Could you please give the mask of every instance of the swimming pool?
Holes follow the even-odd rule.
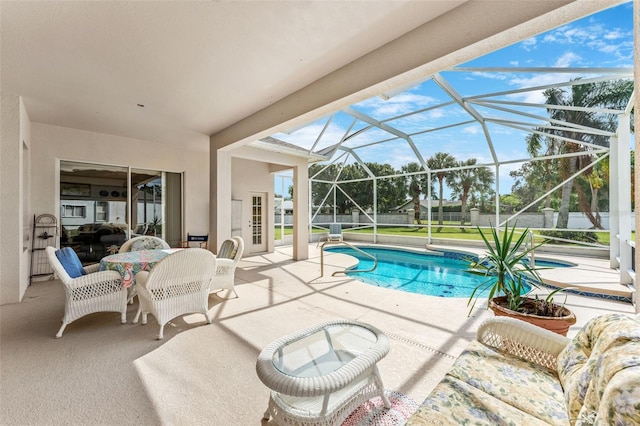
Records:
[[[469,265],[469,261],[458,258],[447,257],[437,254],[419,253],[397,249],[375,247],[358,246],[358,248],[374,256],[378,261],[378,267],[372,272],[349,272],[348,275],[368,284],[415,293],[443,297],[469,297],[476,286],[486,281],[485,277],[478,276],[465,272]],[[348,254],[357,258],[359,262],[357,269],[371,269],[375,262],[364,255],[348,247],[331,247],[324,250],[328,252]],[[543,267],[545,262],[551,261],[535,260],[537,267]],[[555,264],[546,266],[558,266],[560,262],[551,262]]]

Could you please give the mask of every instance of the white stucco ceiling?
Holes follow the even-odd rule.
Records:
[[[578,3],[600,5],[575,7],[568,13],[562,8],[577,2],[565,0],[509,2],[453,0],[427,1],[124,1],[73,2],[69,1],[0,1],[1,45],[0,83],[3,93],[22,96],[31,121],[185,146],[207,148],[210,136],[247,123],[236,139],[256,131],[265,110],[270,112],[265,127],[271,126],[279,114],[295,117],[296,107],[311,86],[328,99],[315,102],[324,105],[362,88],[355,86],[377,83],[421,65],[432,57],[414,48],[421,45],[436,58],[457,47],[447,47],[451,37],[441,40],[434,36],[416,41],[417,30],[441,16],[450,17],[439,26],[459,35],[457,46],[472,43],[551,12],[557,12],[558,20],[571,19],[616,2],[611,0]],[[480,24],[477,11],[484,7],[503,10]],[[390,47],[394,48],[395,59],[386,62],[374,53]],[[517,40],[494,40],[479,54]],[[394,43],[403,36],[414,49],[406,51]],[[535,30],[521,31],[522,36],[546,29],[539,21]],[[456,29],[447,23],[466,23]],[[306,105],[300,112],[307,112],[312,108]],[[470,26],[468,22],[478,22],[478,27]],[[253,122],[246,117],[258,117]]]
[[[2,90],[24,96],[31,120],[64,126],[175,143],[196,142],[261,109],[421,24],[458,5],[461,1],[408,2],[401,1],[363,2],[148,2],[144,1],[114,2],[19,2],[2,2]]]

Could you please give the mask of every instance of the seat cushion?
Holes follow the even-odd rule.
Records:
[[[130,251],[151,250],[167,248],[163,241],[157,238],[143,238],[135,241],[131,244]]]
[[[563,390],[556,372],[547,368],[534,364],[512,355],[503,353],[493,348],[484,345],[477,341],[473,341],[462,353],[448,372],[447,376],[457,379],[518,410],[549,424],[564,425],[569,424]]]
[[[225,240],[222,244],[217,257],[221,258],[234,259],[237,252],[238,245],[236,241],[232,240]]]
[[[418,410],[410,418],[406,424],[408,426],[435,426],[448,425],[455,426],[459,425],[492,426],[501,425],[524,426],[549,425],[538,418],[486,393],[474,386],[447,375],[434,389]],[[561,421],[554,424],[563,424]]]
[[[558,372],[564,388],[569,415],[579,424],[640,424],[640,323],[627,315],[619,314],[607,314],[592,319],[578,332],[571,342],[558,356]]]
[[[56,251],[56,256],[64,269],[71,278],[76,278],[87,274],[83,267],[81,262],[76,253],[71,247],[66,247]]]

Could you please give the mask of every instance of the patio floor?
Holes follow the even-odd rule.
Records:
[[[156,342],[157,325],[151,321],[147,326],[131,324],[138,303],[129,306],[128,324],[120,325],[118,313],[95,313],[69,325],[61,339],[54,339],[63,310],[63,289],[54,281],[36,282],[28,289],[23,303],[0,306],[0,357],[1,375],[0,424],[38,425],[43,424],[206,424],[243,425],[260,424],[268,399],[268,389],[258,380],[255,370],[256,357],[262,348],[274,339],[324,320],[346,318],[373,324],[389,336],[392,350],[378,365],[387,389],[403,392],[420,403],[475,334],[478,324],[491,313],[477,307],[469,317],[466,299],[424,296],[376,287],[345,277],[331,277],[331,273],[351,264],[350,257],[338,254],[326,254],[324,277],[320,276],[319,251],[314,244],[309,246],[310,260],[297,262],[291,260],[291,247],[281,247],[271,254],[248,256],[241,261],[236,277],[236,289],[240,297],[227,299],[211,295],[210,302],[213,324],[206,326],[202,315],[188,315],[173,321],[165,328],[165,340]],[[634,313],[630,304],[569,294],[567,304],[576,314],[579,322],[568,332],[571,337],[588,319],[606,312]],[[592,282],[598,280],[593,268],[604,274],[596,262],[585,270],[571,267],[573,281]]]

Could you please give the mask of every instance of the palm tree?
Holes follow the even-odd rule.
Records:
[[[443,181],[449,172],[442,169],[453,168],[456,164],[456,159],[450,154],[442,152],[438,152],[427,160],[428,167],[432,170],[438,170],[435,174],[438,180],[439,186],[439,192],[438,225],[443,225]],[[442,229],[438,228],[438,232]]]
[[[570,93],[558,87],[547,89],[544,93],[547,105],[594,108],[610,108],[621,109],[625,107],[633,90],[633,82],[625,80],[572,85]],[[592,163],[591,149],[582,144],[571,142],[565,142],[562,149],[562,153],[577,153],[584,152],[584,155],[569,157],[560,160],[559,170],[562,178],[565,182],[562,188],[561,204],[556,228],[568,228],[569,205],[571,192],[576,180],[570,178],[580,167]],[[615,115],[582,110],[547,108],[550,118],[592,128],[611,131],[615,130],[617,123]],[[551,130],[546,132],[552,135],[557,135],[596,145],[607,146],[609,142],[609,137],[584,133],[575,128],[574,130]],[[590,206],[583,191],[578,190],[579,205],[584,206]],[[597,225],[597,218],[592,215],[590,211],[584,212],[594,225]],[[589,176],[592,172],[591,168],[585,171],[585,179],[589,180]]]
[[[477,160],[474,158],[463,161],[459,161],[457,164],[458,167],[465,167],[451,172],[447,177],[447,184],[452,188],[454,195],[459,196],[462,204],[461,208],[462,212],[461,221],[461,225],[464,226],[466,218],[467,201],[470,193],[477,191],[480,192],[485,192],[494,181],[494,176],[492,171],[486,167],[481,167],[473,168],[467,166],[473,166],[477,164]]]
[[[423,180],[418,174],[414,174],[407,176],[408,192],[412,199],[414,206],[414,219],[418,225],[420,222],[420,196],[422,192]],[[412,162],[402,167],[402,173],[413,173],[417,172],[424,171],[423,167],[416,162]]]

